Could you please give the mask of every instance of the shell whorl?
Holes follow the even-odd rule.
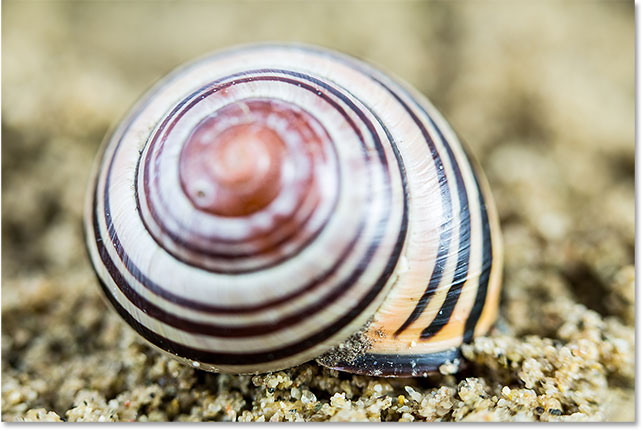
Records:
[[[257,372],[285,368],[317,357],[361,330],[370,341],[359,358],[333,364],[338,368],[374,374],[372,362],[393,364],[378,371],[387,374],[414,374],[428,367],[401,365],[400,355],[432,357],[430,366],[461,342],[487,330],[495,318],[501,266],[492,259],[500,254],[496,216],[493,207],[485,204],[486,185],[475,175],[467,156],[448,125],[426,100],[362,62],[307,46],[260,45],[240,48],[209,56],[176,71],[153,87],[105,142],[87,205],[86,229],[89,252],[107,297],[127,323],[154,345],[202,368],[234,372]],[[399,350],[404,343],[421,344],[412,352]]]

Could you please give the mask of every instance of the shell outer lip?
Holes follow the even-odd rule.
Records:
[[[440,366],[447,362],[453,362],[462,358],[461,352],[459,348],[453,348],[443,351],[426,354],[403,355],[393,354],[382,354],[366,353],[359,356],[350,362],[338,361],[334,364],[321,364],[327,367],[337,370],[347,372],[354,374],[367,375],[381,377],[419,377],[437,373]]]

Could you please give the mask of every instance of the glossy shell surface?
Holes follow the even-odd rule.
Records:
[[[98,158],[87,200],[85,228],[89,252],[106,297],[125,320],[153,345],[195,366],[216,371],[251,373],[285,368],[319,357],[333,348],[337,354],[322,363],[344,370],[371,375],[418,375],[435,370],[444,361],[458,358],[457,346],[488,330],[495,320],[500,286],[502,256],[497,217],[484,179],[442,116],[418,92],[357,60],[318,48],[288,45],[257,45],[237,48],[208,56],[178,69],[149,90],[107,139]],[[357,334],[357,348],[351,353],[347,341]]]

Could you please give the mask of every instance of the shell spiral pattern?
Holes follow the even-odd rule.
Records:
[[[321,356],[320,363],[342,370],[375,375],[418,375],[436,370],[441,363],[458,358],[458,346],[489,329],[496,317],[502,265],[497,217],[485,181],[444,119],[423,96],[360,61],[318,48],[286,45],[253,45],[217,53],[178,69],[152,88],[105,141],[87,197],[85,230],[89,252],[106,297],[119,314],[141,335],[157,347],[194,366],[215,371],[250,373],[286,368]]]

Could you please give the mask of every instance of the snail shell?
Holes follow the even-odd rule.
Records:
[[[151,89],[104,142],[87,199],[85,229],[89,253],[107,299],[132,328],[157,347],[194,366],[213,371],[252,373],[282,369],[316,358],[324,365],[356,373],[387,376],[422,375],[459,356],[458,346],[491,328],[497,313],[502,267],[500,235],[496,213],[485,181],[445,120],[421,94],[363,63],[343,55],[311,47],[284,45],[253,45],[217,53],[178,69]]]

